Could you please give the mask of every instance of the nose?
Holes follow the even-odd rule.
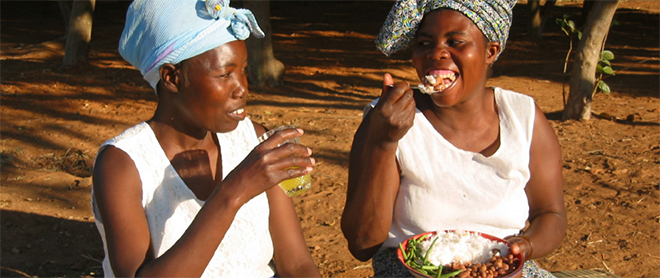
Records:
[[[236,83],[238,83],[237,87],[232,91],[232,97],[235,98],[244,98],[248,93],[248,85],[247,78],[242,78]]]
[[[450,54],[446,47],[440,45],[436,47],[433,50],[429,52],[429,57],[427,57],[431,60],[439,60],[445,58],[449,58]]]

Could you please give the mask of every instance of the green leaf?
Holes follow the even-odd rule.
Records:
[[[600,90],[601,91],[607,93],[605,94],[609,94],[611,92],[609,87],[603,80],[599,81],[598,87]]]
[[[572,32],[574,30],[577,28],[575,28],[575,24],[574,21],[570,20],[569,21],[568,19],[567,24],[570,28]]]
[[[607,66],[611,66],[611,63],[607,60],[600,60],[599,63],[601,63]]]
[[[605,51],[602,51],[601,56],[602,57],[601,60],[612,60],[614,59],[614,55],[611,51],[607,50],[603,50]]]
[[[577,32],[577,36],[580,41],[582,37],[582,32],[580,31],[575,31]]]
[[[610,66],[607,66],[602,68],[603,73],[610,75],[614,75],[614,71],[613,70]]]
[[[596,73],[602,73],[603,71],[603,67],[599,64],[597,64]]]

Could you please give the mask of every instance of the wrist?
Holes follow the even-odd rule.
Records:
[[[519,235],[518,237],[522,239],[527,242],[528,246],[529,246],[528,250],[529,250],[526,257],[527,259],[531,259],[532,257],[534,247],[533,243],[530,238],[524,235]]]

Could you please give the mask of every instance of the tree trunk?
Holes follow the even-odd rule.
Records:
[[[563,119],[582,119],[586,120],[590,119],[591,113],[591,107],[596,80],[595,75],[600,53],[604,45],[606,37],[618,4],[618,0],[596,1],[591,11],[588,16],[584,27],[583,36],[578,45],[575,58],[571,72],[569,97],[563,113]]]
[[[545,5],[541,6],[540,4],[540,0],[529,0],[528,3],[530,14],[530,18],[528,24],[528,28],[527,35],[530,40],[540,40],[542,37],[543,29],[549,17],[550,12],[556,4],[556,0],[550,0],[546,1]]]
[[[69,25],[69,21],[71,17],[72,4],[72,0],[58,0],[58,5],[62,16],[64,20],[64,29],[65,27],[64,37],[66,40],[68,33]]]
[[[72,2],[71,15],[66,33],[65,54],[63,60],[63,67],[68,67],[87,61],[89,45],[91,41],[93,14],[96,0],[77,0]]]
[[[265,34],[265,38],[250,38],[245,42],[248,50],[249,78],[250,84],[257,86],[255,87],[277,86],[282,85],[284,76],[285,69],[283,63],[274,58],[272,46],[272,34],[270,20],[270,1],[256,0],[245,0],[243,6],[253,12],[257,20],[259,25]]]

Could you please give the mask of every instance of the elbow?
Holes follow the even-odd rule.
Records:
[[[368,260],[372,258],[374,254],[378,251],[383,242],[382,241],[376,244],[373,243],[373,239],[367,236],[361,236],[354,233],[347,233],[342,227],[342,231],[343,231],[348,243],[348,248],[353,257],[358,260],[363,262]]]
[[[356,244],[352,244],[349,242],[348,248],[353,257],[360,261],[364,262],[370,260],[373,256],[378,250],[381,245],[380,244],[375,246],[369,247],[359,246],[361,245]]]
[[[354,250],[349,248],[350,251],[354,258],[362,262],[365,262],[369,260],[373,256],[369,256],[365,254],[359,253],[361,252],[354,251]]]
[[[369,260],[375,253],[378,249],[382,243],[375,246],[367,243],[369,237],[364,237],[359,235],[355,230],[351,229],[349,225],[342,220],[341,230],[348,243],[348,248],[353,257],[358,260],[363,262]]]

